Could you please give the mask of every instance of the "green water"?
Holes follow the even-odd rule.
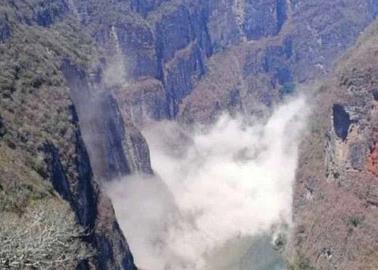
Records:
[[[230,241],[223,247],[208,255],[207,259],[208,261],[208,265],[207,270],[286,270],[284,261],[279,251],[275,250],[271,242],[272,242],[271,237],[267,235],[257,237],[250,238],[252,237],[237,238]]]

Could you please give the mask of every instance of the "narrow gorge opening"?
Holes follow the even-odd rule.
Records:
[[[211,126],[194,128],[190,131],[174,122],[158,122],[146,126],[143,132],[150,148],[152,165],[155,175],[133,175],[113,182],[106,187],[113,202],[118,220],[133,253],[136,263],[141,269],[168,270],[256,269],[261,270],[285,269],[281,253],[291,226],[292,187],[294,182],[298,156],[297,148],[305,127],[307,111],[304,97],[297,97],[276,108],[269,119],[265,121],[252,120],[242,116],[233,118],[224,114]]]

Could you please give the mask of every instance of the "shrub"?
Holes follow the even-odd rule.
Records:
[[[351,216],[349,219],[349,224],[353,226],[354,227],[358,227],[362,222],[362,218],[359,216]]]
[[[289,270],[315,270],[315,268],[311,266],[309,260],[302,255],[297,255],[292,263],[289,264],[288,269]]]
[[[29,207],[28,211],[20,217],[19,215],[12,213],[4,213],[0,221],[0,269],[75,269],[79,261],[89,258],[93,255],[91,249],[80,239],[84,236],[83,230],[75,222],[74,215],[64,203],[50,199],[49,202],[32,207]]]

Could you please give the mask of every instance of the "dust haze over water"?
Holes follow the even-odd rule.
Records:
[[[159,122],[147,127],[143,132],[150,146],[152,166],[156,176],[134,175],[114,182],[106,188],[113,202],[118,220],[128,241],[137,265],[146,270],[184,270],[280,269],[284,267],[279,253],[273,249],[271,243],[276,235],[290,229],[291,223],[292,186],[294,182],[298,156],[297,149],[306,124],[308,111],[304,97],[296,97],[277,107],[267,121],[248,124],[241,116],[234,118],[224,114],[212,127],[199,128],[189,132],[173,122]]]

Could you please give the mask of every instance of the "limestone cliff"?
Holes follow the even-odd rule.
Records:
[[[378,26],[375,22],[362,36],[355,47],[346,54],[339,62],[331,79],[320,87],[317,95],[311,133],[304,139],[294,201],[295,217],[297,224],[294,241],[294,245],[297,252],[294,258],[294,265],[307,265],[308,269],[374,269],[378,267],[377,262],[377,200],[378,196],[376,171],[377,109],[376,91],[378,83],[377,46]]]
[[[257,0],[187,1],[183,0],[159,1],[134,0],[108,3],[100,0],[77,0],[73,2],[78,18],[95,39],[98,45],[106,50],[109,66],[116,58],[121,61],[125,69],[123,76],[127,82],[118,91],[118,98],[122,101],[119,107],[138,123],[147,117],[157,119],[178,117],[185,121],[193,121],[204,120],[226,108],[242,110],[248,113],[260,113],[283,96],[295,90],[297,84],[325,76],[333,67],[334,62],[356,39],[361,31],[376,17],[378,9],[376,2],[371,0],[305,1],[261,1]]]
[[[356,40],[359,35],[378,15],[378,5],[376,0],[194,0],[2,0],[0,11],[0,212],[9,222],[0,222],[1,230],[8,232],[0,241],[9,242],[14,224],[23,223],[19,236],[28,228],[24,222],[36,216],[36,227],[47,228],[64,236],[60,240],[66,247],[67,269],[136,269],[130,250],[116,220],[111,203],[101,190],[101,183],[136,172],[152,174],[147,143],[137,128],[150,119],[176,119],[182,122],[209,122],[222,111],[239,112],[261,116],[268,112],[273,104],[295,91],[298,85],[331,77],[314,96],[320,110],[314,115],[311,133],[303,147],[294,203],[297,226],[292,243],[291,263],[294,269],[376,269],[376,208],[378,204],[375,183],[378,172],[377,134],[375,129],[378,94],[376,56],[376,26],[372,26],[358,43],[339,63],[335,73],[333,64]],[[0,267],[10,267],[13,263],[20,267],[31,267],[31,261],[12,261],[13,253],[0,253]],[[62,216],[68,217],[62,234],[56,223],[47,223],[43,220],[64,220]],[[53,257],[54,268],[61,254],[47,254]]]

